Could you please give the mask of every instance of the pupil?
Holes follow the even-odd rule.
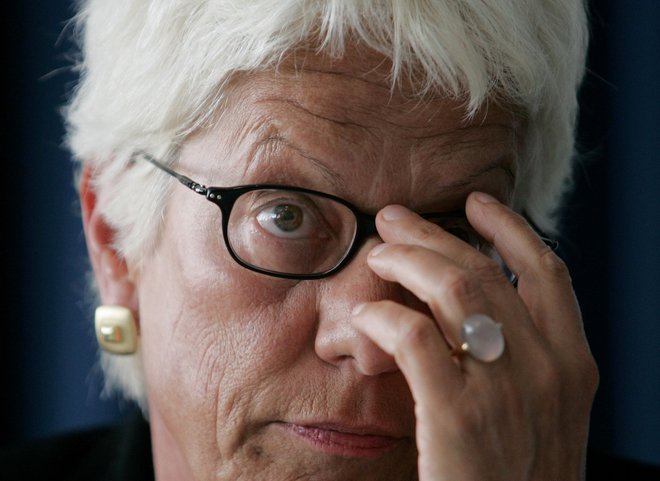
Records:
[[[294,231],[295,229],[299,228],[302,223],[303,217],[302,210],[296,206],[286,205],[279,205],[274,208],[273,219],[278,228],[283,231],[288,232]]]

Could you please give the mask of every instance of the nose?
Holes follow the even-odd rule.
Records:
[[[338,273],[320,282],[318,324],[315,341],[315,351],[322,360],[337,367],[350,368],[365,376],[373,376],[399,371],[394,358],[385,352],[366,336],[354,328],[351,320],[353,308],[360,303],[379,300],[390,299],[399,302],[404,302],[405,295],[403,287],[383,280],[370,270],[366,262],[366,257],[369,251],[378,242],[369,240],[348,266]]]

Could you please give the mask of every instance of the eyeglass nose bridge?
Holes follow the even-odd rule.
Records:
[[[361,212],[357,211],[353,211],[356,217],[357,225],[356,238],[355,236],[354,244],[360,244],[364,243],[368,238],[374,235],[378,235],[376,224],[376,216],[374,215]]]

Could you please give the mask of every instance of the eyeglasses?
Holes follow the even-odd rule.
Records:
[[[239,264],[247,269],[275,277],[293,279],[319,279],[332,275],[344,267],[369,237],[377,234],[374,215],[364,213],[345,200],[330,194],[293,186],[267,184],[255,184],[232,187],[206,187],[171,169],[144,151],[137,151],[132,155],[131,160],[143,159],[177,179],[181,183],[219,207],[222,215],[222,226],[224,242],[231,257]],[[490,248],[469,224],[463,211],[420,213],[425,219],[438,225],[479,250]]]

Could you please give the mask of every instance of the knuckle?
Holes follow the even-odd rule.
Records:
[[[479,282],[475,276],[462,269],[456,268],[452,269],[448,269],[443,278],[443,282],[440,283],[438,287],[442,292],[441,293],[468,305],[481,296],[481,287]]]
[[[600,381],[600,376],[598,367],[593,356],[589,355],[585,361],[582,364],[581,374],[579,379],[580,385],[587,389],[589,393],[593,394],[597,391]]]
[[[479,278],[486,282],[499,282],[506,279],[501,267],[495,260],[482,256],[480,256],[479,260],[475,261],[472,266],[472,271],[473,269]]]
[[[403,328],[400,336],[401,342],[396,350],[410,352],[415,352],[429,347],[432,341],[437,334],[437,328],[430,320],[422,316],[417,316],[410,319],[410,322],[406,322]]]
[[[420,242],[425,243],[436,238],[441,235],[442,229],[438,226],[432,223],[424,221],[419,223],[415,228],[414,235]]]
[[[540,264],[542,271],[546,273],[549,277],[561,279],[566,278],[570,279],[570,276],[568,268],[566,264],[551,248],[546,246],[543,249],[540,254]]]

